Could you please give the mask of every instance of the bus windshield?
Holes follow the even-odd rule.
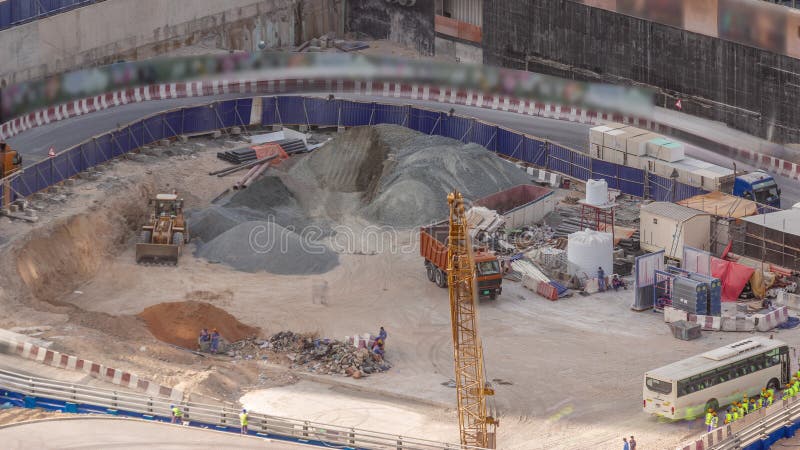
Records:
[[[660,393],[665,394],[670,394],[672,391],[672,383],[659,380],[651,377],[646,377],[646,385],[649,390]]]

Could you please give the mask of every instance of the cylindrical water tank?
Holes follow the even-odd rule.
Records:
[[[570,275],[587,276],[592,278],[597,277],[598,267],[602,267],[606,275],[609,276],[613,273],[613,247],[612,234],[588,229],[573,233],[568,236],[567,257]]]
[[[604,205],[608,203],[608,186],[606,180],[604,179],[597,180],[589,179],[586,184],[586,202],[591,205]]]

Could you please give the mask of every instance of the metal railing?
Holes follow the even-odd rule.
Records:
[[[67,403],[73,405],[74,411],[89,413],[103,413],[162,421],[171,420],[171,404],[177,406],[184,412],[183,420],[194,426],[211,428],[239,433],[239,409],[191,402],[175,402],[168,399],[139,394],[27,376],[0,369],[0,389],[7,391],[1,395],[8,398],[17,393],[21,398],[34,397],[38,406],[53,409],[66,408]],[[357,449],[402,450],[485,450],[477,447],[446,443],[333,425],[255,413],[248,413],[250,435],[262,436],[327,446],[339,445]]]
[[[678,450],[688,449],[723,450],[736,450],[746,448],[757,441],[783,437],[782,434],[776,437],[772,435],[780,432],[782,428],[791,426],[800,419],[800,397],[794,397],[787,400],[781,400],[770,406],[748,414],[744,418],[730,424],[723,425],[716,429],[678,447]]]

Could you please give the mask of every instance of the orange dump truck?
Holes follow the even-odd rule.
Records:
[[[436,283],[439,287],[446,288],[448,284],[447,277],[447,255],[448,249],[446,243],[449,231],[449,225],[447,221],[420,228],[420,254],[424,259],[424,263],[429,281]],[[476,265],[477,291],[480,298],[486,298],[495,299],[502,291],[502,275],[499,262],[494,253],[480,250],[473,253]]]

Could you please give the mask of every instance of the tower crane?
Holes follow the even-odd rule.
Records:
[[[463,197],[457,190],[448,195],[449,216],[448,263],[447,269],[454,353],[456,386],[461,444],[465,445],[495,449],[495,430],[499,421],[487,413],[487,396],[493,395],[494,391],[486,384],[482,348],[477,326],[475,268]]]

